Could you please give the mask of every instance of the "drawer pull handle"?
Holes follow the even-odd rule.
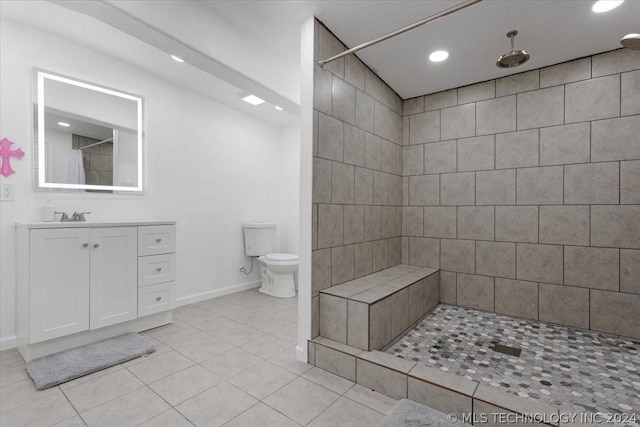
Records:
[[[163,268],[159,267],[155,270],[158,272],[162,271],[162,269]]]
[[[156,296],[156,301],[161,301],[162,299],[162,297],[158,296],[157,298]]]
[[[89,246],[89,243],[83,243],[82,246],[83,247],[85,248]]]
[[[162,238],[158,238],[157,237],[156,242],[158,242],[158,243],[162,241]]]
[[[99,246],[98,242],[97,244],[96,242],[93,246],[94,248],[98,248]]]

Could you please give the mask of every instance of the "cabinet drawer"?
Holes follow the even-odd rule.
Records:
[[[174,305],[174,281],[160,284],[142,287],[138,289],[138,317],[141,317],[172,309]]]
[[[158,255],[138,257],[138,285],[139,287],[162,283],[171,281],[175,281],[176,274],[175,271],[175,265],[176,259],[175,254],[165,254],[163,255]]]
[[[163,254],[176,252],[176,229],[175,225],[163,225],[161,226],[142,226],[138,227],[138,255],[141,256]]]

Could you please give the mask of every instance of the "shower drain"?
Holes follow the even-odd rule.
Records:
[[[519,357],[521,353],[521,349],[519,348],[512,347],[499,344],[495,344],[491,349],[493,351],[513,356],[518,357]]]

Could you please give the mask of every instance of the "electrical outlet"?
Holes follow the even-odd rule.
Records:
[[[14,190],[14,185],[12,184],[1,184],[0,187],[0,200],[5,201],[14,201],[14,195],[15,197]]]

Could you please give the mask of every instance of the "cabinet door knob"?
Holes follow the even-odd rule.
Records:
[[[89,246],[89,243],[83,243],[82,246],[83,247],[85,248]]]
[[[156,296],[156,301],[161,301],[162,297],[158,296],[157,298]]]
[[[93,246],[94,248],[98,248],[99,246],[98,242],[97,244],[96,242]]]
[[[158,242],[158,243],[162,241],[162,238],[158,238],[157,237],[156,242]]]
[[[158,272],[162,271],[162,269],[163,268],[159,267],[155,270]]]

